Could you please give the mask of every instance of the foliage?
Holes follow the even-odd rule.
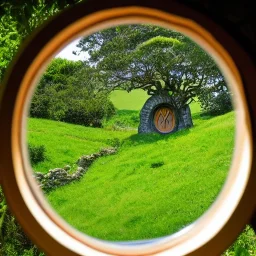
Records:
[[[70,123],[78,124],[86,126],[98,127],[102,127],[102,122],[104,118],[109,119],[115,112],[113,104],[109,100],[105,93],[98,93],[93,97],[86,92],[86,97],[82,100],[71,100],[65,114],[61,120]]]
[[[203,111],[203,114],[211,115],[214,116],[224,114],[232,110],[233,109],[230,92],[225,90],[218,92],[213,91],[209,88],[204,88],[200,93],[199,98],[201,107]]]
[[[93,68],[85,65],[80,61],[70,61],[58,58],[52,61],[43,75],[40,81],[31,101],[30,114],[31,117],[43,118],[88,126],[101,127],[104,119],[108,119],[114,114],[115,110],[113,105],[110,101],[107,93],[103,91],[98,92],[98,89],[101,85],[96,76],[93,75]]]
[[[1,20],[0,25],[0,77],[0,81],[3,76],[4,72],[11,61],[19,46],[20,42],[22,38],[21,36],[16,29],[17,23],[13,17],[7,15],[3,15],[0,19]]]
[[[45,0],[2,0],[0,4],[0,73],[0,83],[2,80],[7,68],[15,55],[22,41],[37,27],[44,21],[61,10],[78,2],[81,0],[55,0],[51,1]],[[7,256],[26,256],[30,255],[37,256],[43,256],[44,254],[39,252],[35,246],[30,242],[14,218],[9,211],[5,202],[4,196],[0,187],[0,229],[1,233],[0,242],[0,255]]]
[[[94,65],[98,70],[100,79],[110,91],[119,88],[124,89],[128,91],[140,88],[147,91],[149,95],[159,93],[168,93],[173,96],[176,100],[178,107],[191,103],[199,93],[201,88],[210,85],[218,91],[220,91],[226,88],[223,77],[212,58],[191,40],[180,33],[152,25],[123,25],[103,30],[93,34],[81,40],[78,45],[82,51],[87,51],[90,57],[88,61],[90,65]]]
[[[46,150],[44,145],[41,145],[37,146],[29,144],[28,146],[29,152],[30,161],[32,164],[33,165],[37,164],[45,160],[45,154]]]
[[[227,249],[225,253],[223,253],[223,256],[247,256],[256,255],[256,238],[255,231],[248,225],[247,225],[243,232],[240,235],[231,247]]]
[[[12,60],[16,53],[22,41],[29,35],[41,24],[52,16],[56,14],[61,10],[67,7],[76,4],[82,0],[56,0],[52,1],[44,0],[2,0],[0,4],[0,20],[1,18],[0,27],[0,82],[3,78],[3,76],[9,64]]]
[[[6,205],[2,189],[0,188],[0,218],[1,216],[0,229],[1,233],[0,240],[0,255],[5,256],[31,256],[44,256],[39,251],[27,237],[21,228],[18,224],[14,217],[10,212]],[[32,253],[28,254],[29,250]]]
[[[117,138],[110,138],[112,139],[108,139],[107,142],[109,145],[115,148],[119,148],[122,144],[121,140]]]

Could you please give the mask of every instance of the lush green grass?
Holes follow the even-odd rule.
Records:
[[[63,167],[68,164],[76,167],[75,163],[81,155],[93,153],[99,151],[102,147],[113,146],[118,139],[121,145],[118,154],[100,158],[92,165],[86,175],[78,182],[59,188],[47,195],[50,202],[57,212],[72,225],[81,231],[93,236],[108,240],[132,240],[158,237],[173,233],[197,219],[214,201],[222,186],[228,171],[232,155],[234,139],[234,112],[216,118],[202,119],[199,114],[200,108],[198,103],[191,104],[194,125],[192,129],[165,136],[157,134],[138,135],[137,130],[139,119],[139,110],[145,102],[147,95],[142,91],[138,91],[133,94],[117,91],[110,96],[118,110],[116,116],[105,122],[104,129],[86,127],[39,119],[29,119],[28,130],[28,140],[31,145],[45,145],[47,159],[43,162],[34,166],[35,170],[44,172],[57,167]],[[131,99],[127,100],[127,95],[132,95]]]
[[[117,108],[119,107],[115,116],[104,123],[105,130],[102,134],[102,129],[91,128],[80,126],[75,126],[71,124],[67,124],[60,122],[57,123],[49,120],[30,118],[28,124],[28,140],[30,144],[38,146],[43,144],[46,148],[46,159],[45,161],[33,166],[34,170],[44,172],[46,172],[54,168],[64,167],[66,165],[70,165],[76,168],[76,161],[81,155],[93,153],[98,151],[103,147],[109,146],[113,145],[113,138],[123,139],[133,134],[137,133],[137,129],[139,124],[139,111],[138,109],[142,107],[148,96],[143,90],[136,90],[130,93],[123,91],[114,91],[111,96],[111,98]],[[198,112],[198,103],[192,103],[191,112]]]
[[[128,93],[127,91],[119,90],[111,92],[110,98],[114,105],[117,111],[115,115],[111,119],[106,121],[103,125],[105,129],[110,130],[137,130],[139,123],[139,117],[140,111],[146,101],[149,97],[145,91],[138,89],[139,90],[134,90]]]
[[[30,118],[28,122],[28,140],[30,144],[38,146],[39,145],[44,145],[46,149],[46,159],[45,161],[33,166],[35,171],[47,172],[51,169],[64,167],[66,165],[70,165],[76,168],[76,162],[80,156],[97,152],[103,147],[112,146],[114,138],[121,139],[127,138],[132,134],[136,133],[136,131],[124,131],[120,132],[106,131],[102,132],[102,129],[69,124],[49,120]]]
[[[109,130],[121,131],[126,130],[135,130],[137,131],[139,125],[140,115],[140,111],[138,110],[117,110],[115,115],[109,120],[108,120],[103,123],[104,129]]]
[[[145,91],[138,89],[136,90],[134,90],[128,93],[127,91],[119,90],[113,91],[110,96],[110,98],[116,108],[120,110],[140,110],[145,102],[149,97]]]
[[[199,113],[200,113],[201,109],[200,104],[199,102],[193,102],[188,106],[190,106],[191,112],[192,114]]]
[[[199,117],[195,118],[195,127],[189,130],[179,132],[175,134],[163,136],[157,134],[141,135],[136,134],[123,138],[123,143],[117,155],[110,156],[101,158],[95,162],[81,181],[58,189],[48,195],[48,199],[59,214],[68,222],[78,229],[90,235],[107,240],[131,240],[157,237],[173,233],[198,218],[211,204],[215,199],[223,184],[229,168],[234,144],[234,112],[225,115],[207,120],[200,120]],[[106,139],[105,132],[110,135],[111,131],[101,131],[100,137]],[[118,132],[112,132],[113,136],[117,136]]]

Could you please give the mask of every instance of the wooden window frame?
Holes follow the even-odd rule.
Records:
[[[237,236],[251,216],[255,207],[255,200],[252,196],[256,194],[255,150],[254,139],[255,127],[253,116],[256,109],[256,105],[253,101],[255,67],[246,52],[220,27],[208,18],[191,9],[179,4],[162,1],[145,1],[115,0],[101,3],[97,1],[87,1],[65,11],[53,18],[31,36],[30,40],[24,44],[12,66],[9,70],[3,85],[0,96],[1,107],[0,111],[1,129],[0,139],[2,144],[0,150],[0,178],[9,206],[24,229],[31,239],[49,255],[132,255],[216,255],[221,253]],[[101,29],[116,25],[133,23],[150,23],[179,31],[190,37],[212,56],[220,67],[234,95],[236,111],[236,138],[233,161],[225,184],[217,199],[207,212],[196,221],[186,228],[170,236],[139,243],[116,243],[99,240],[80,233],[61,219],[49,205],[32,177],[25,140],[26,116],[30,98],[33,93],[35,84],[44,68],[53,56],[63,47],[78,37],[88,35]]]

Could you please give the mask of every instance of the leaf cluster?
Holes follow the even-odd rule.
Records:
[[[88,53],[90,57],[88,63],[96,68],[106,88],[111,90],[120,89],[124,89],[128,91],[140,88],[147,91],[151,95],[153,94],[166,93],[173,96],[180,107],[191,102],[198,97],[200,90],[206,86],[213,85],[220,80],[224,80],[222,75],[212,58],[194,42],[182,34],[175,31],[152,25],[146,24],[136,24],[134,25],[123,25],[103,30],[82,39],[78,44],[80,51],[84,51]]]
[[[30,144],[28,146],[30,162],[34,165],[45,160],[46,156],[45,154],[46,150],[45,146],[43,145],[38,146]]]
[[[22,41],[28,36],[40,25],[45,21],[62,10],[81,1],[82,0],[52,0],[54,1],[46,0],[3,0],[0,4],[0,48],[0,81],[2,80],[6,69],[16,53]]]
[[[82,125],[86,126],[101,127],[103,120],[114,114],[115,110],[113,105],[109,99],[109,93],[104,90],[98,91],[102,86],[93,67],[85,65],[80,61],[70,61],[58,58],[52,61],[40,80],[37,88],[31,101],[30,114],[31,117],[44,118]]]
[[[2,189],[0,186],[0,233],[1,231],[0,238],[0,255],[7,256],[43,256],[44,254],[39,251],[37,247],[33,245],[33,244],[27,237],[7,207]]]

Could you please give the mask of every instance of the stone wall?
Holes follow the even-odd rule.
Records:
[[[149,98],[145,103],[140,113],[140,124],[138,130],[139,133],[147,133],[156,132],[161,133],[156,128],[154,124],[154,115],[157,109],[162,106],[165,107],[165,106],[171,109],[174,114],[175,118],[175,126],[171,132],[169,133],[173,133],[179,130],[180,130],[192,127],[193,125],[190,109],[188,105],[186,105],[182,107],[177,107],[177,103],[174,98],[173,98],[169,95],[164,94],[166,95],[155,95]]]
[[[78,167],[76,171],[72,173],[69,173],[70,169],[70,165],[63,168],[56,168],[52,170],[51,169],[48,173],[44,174],[40,172],[36,172],[35,171],[34,176],[42,189],[47,192],[61,186],[63,186],[71,182],[78,180],[86,173],[88,169],[95,160],[103,156],[115,154],[118,150],[115,148],[105,148],[100,151],[100,152],[88,155],[85,155],[79,158],[77,162]]]
[[[192,118],[190,109],[189,105],[185,105],[184,107],[179,110],[179,120],[178,129],[176,130],[180,130],[190,128],[193,126]]]

